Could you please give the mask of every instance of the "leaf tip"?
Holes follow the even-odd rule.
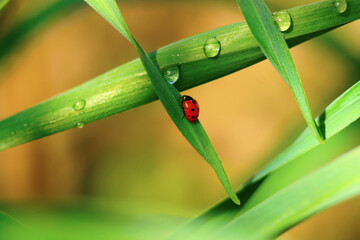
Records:
[[[323,144],[325,140],[324,136],[323,135],[319,129],[317,125],[317,131],[314,133],[317,140],[320,144]]]
[[[236,199],[232,199],[232,200],[236,205],[240,205],[241,204],[240,200],[236,197]]]
[[[240,205],[241,203],[235,192],[234,191],[231,195],[229,194],[230,199],[237,205]]]

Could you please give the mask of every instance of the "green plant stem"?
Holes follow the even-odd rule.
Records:
[[[75,127],[79,121],[86,124],[141,105],[148,103],[157,99],[154,89],[139,59],[137,59],[118,67],[94,79],[53,98],[8,118],[0,122],[0,151],[24,143],[62,131]],[[234,24],[211,30],[161,48],[150,54],[151,60],[161,68],[176,64],[180,66],[180,78],[174,86],[180,91],[205,83],[257,63],[265,58],[245,22],[240,22]],[[348,0],[349,10],[344,14],[338,14],[334,8],[332,1],[325,1],[294,8],[288,10],[292,17],[292,28],[284,35],[290,48],[294,46],[340,26],[360,18],[360,0]],[[205,56],[203,50],[203,45],[207,39],[215,36],[221,43],[221,54],[217,57],[211,60]],[[74,111],[73,106],[78,100],[86,100],[86,107],[80,111]]]

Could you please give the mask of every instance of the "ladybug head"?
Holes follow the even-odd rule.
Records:
[[[193,100],[193,98],[187,95],[183,95],[182,97],[183,101],[192,100]]]

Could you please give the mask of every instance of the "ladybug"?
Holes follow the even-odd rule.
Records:
[[[183,107],[184,113],[189,122],[195,122],[199,115],[199,106],[197,101],[191,97],[187,95],[183,95],[182,97],[183,101]]]

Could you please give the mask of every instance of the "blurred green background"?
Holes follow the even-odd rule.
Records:
[[[65,226],[76,229],[87,229],[89,236],[96,236],[102,232],[115,235],[120,233],[129,239],[141,229],[158,237],[166,234],[189,218],[196,216],[227,196],[214,172],[183,137],[167,115],[158,101],[87,125],[82,129],[74,129],[0,152],[0,209],[30,225],[49,225],[48,231]],[[136,53],[130,44],[97,14],[80,0],[53,1],[41,0],[12,0],[0,17],[0,120],[80,84],[136,57]],[[291,143],[306,126],[290,90],[267,60],[251,67],[185,92],[198,100],[201,106],[200,118],[220,157],[233,185],[237,189],[270,159]],[[131,31],[149,53],[160,47],[204,31],[243,20],[236,1],[212,0],[182,1],[178,0],[148,1],[123,0],[118,2]],[[311,106],[315,115],[319,115],[331,101],[360,79],[360,22],[356,21],[291,50]],[[360,239],[360,198],[356,198],[317,215],[285,233],[280,239]],[[321,165],[359,144],[360,122],[358,121],[319,148],[302,157],[303,163]],[[314,2],[306,0],[286,1],[267,1],[272,11]],[[280,171],[284,174],[300,171],[297,164]],[[155,239],[146,235],[138,239]]]

